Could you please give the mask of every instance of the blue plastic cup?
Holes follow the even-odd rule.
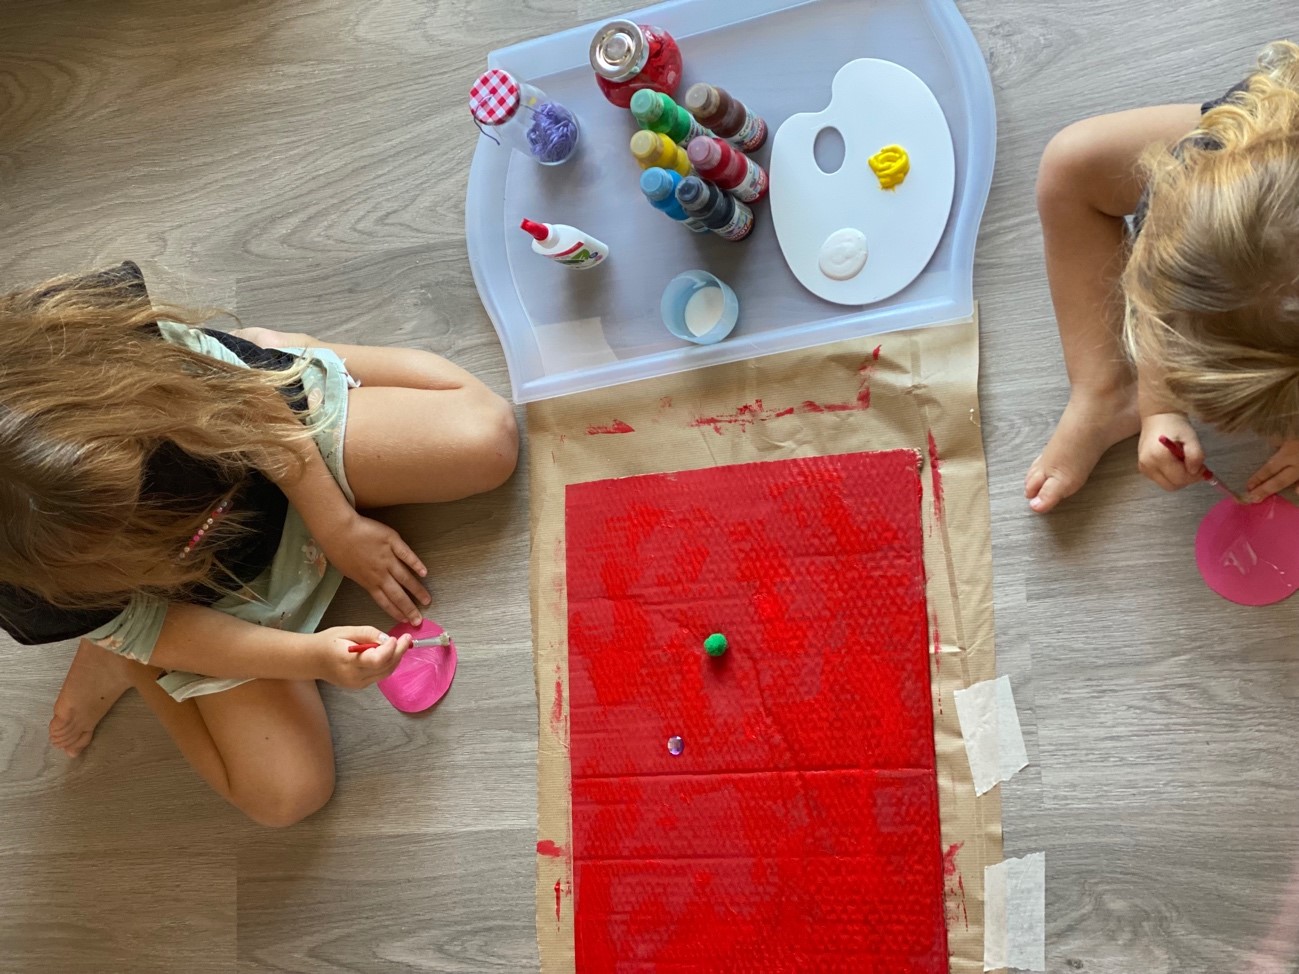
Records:
[[[710,273],[700,270],[690,270],[680,274],[667,285],[661,300],[661,314],[664,324],[670,333],[683,340],[702,345],[717,343],[729,335],[737,323],[739,311],[738,299],[730,287]],[[711,287],[720,290],[719,297],[702,294]],[[695,305],[691,305],[692,298],[696,299]]]

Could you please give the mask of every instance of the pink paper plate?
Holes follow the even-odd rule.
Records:
[[[1197,565],[1208,586],[1219,595],[1239,604],[1257,606],[1278,602],[1290,596],[1299,586],[1299,508],[1275,495],[1257,504],[1241,504],[1225,498],[1208,512],[1197,531],[1195,548]]]
[[[417,713],[432,707],[448,692],[453,680],[457,663],[457,652],[453,641],[448,647],[413,648],[408,650],[392,674],[377,683],[378,688],[395,708],[405,713]],[[409,633],[417,639],[434,637],[444,632],[443,627],[427,619],[417,628],[404,623],[390,630],[390,636],[398,637]]]

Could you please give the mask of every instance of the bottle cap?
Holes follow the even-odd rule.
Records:
[[[551,231],[549,226],[543,223],[536,222],[529,219],[524,219],[521,223],[521,228],[532,236],[537,240],[544,243],[551,235]]]
[[[641,130],[633,135],[630,144],[631,153],[639,160],[646,161],[655,160],[659,158],[662,152],[661,134],[646,130]]]
[[[502,69],[492,69],[480,75],[470,89],[469,108],[475,120],[484,125],[498,125],[513,117],[520,105],[520,92],[518,83],[512,75]]]
[[[687,148],[687,155],[692,165],[701,170],[712,169],[720,165],[722,161],[722,155],[721,150],[715,140],[704,136],[699,136],[691,140]]]
[[[614,82],[626,81],[640,73],[649,58],[649,45],[641,28],[632,21],[619,19],[609,22],[598,30],[591,43],[589,53],[591,67],[598,75]]]
[[[630,103],[630,109],[634,117],[643,125],[647,126],[657,121],[663,115],[663,106],[657,97],[658,93],[649,89],[641,89],[634,94]]]
[[[659,167],[653,167],[643,171],[640,180],[640,186],[644,194],[650,199],[657,202],[667,199],[673,195],[676,186],[680,178],[678,174]]]
[[[703,115],[711,116],[717,113],[720,107],[720,96],[716,88],[703,82],[692,85],[685,95],[684,104],[686,109],[696,116]]]
[[[682,205],[688,207],[706,197],[706,186],[700,178],[694,176],[690,176],[681,180],[676,189],[676,197]]]

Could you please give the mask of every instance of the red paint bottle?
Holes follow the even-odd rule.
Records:
[[[682,57],[676,41],[667,31],[653,26],[639,25],[627,20],[614,20],[601,27],[591,42],[589,57],[598,85],[608,101],[620,108],[629,109],[632,96],[639,90],[648,89],[672,95],[679,86],[682,75]]]
[[[691,141],[687,150],[689,161],[701,177],[728,191],[738,199],[746,203],[760,200],[767,194],[769,186],[768,174],[762,167],[721,138],[698,137]]]

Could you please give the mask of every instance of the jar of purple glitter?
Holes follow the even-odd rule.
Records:
[[[499,144],[506,144],[544,165],[558,165],[568,160],[576,150],[579,138],[579,128],[576,116],[561,104],[550,99],[535,86],[519,80],[502,69],[491,69],[482,74],[471,87],[469,102],[471,114],[483,133]]]

